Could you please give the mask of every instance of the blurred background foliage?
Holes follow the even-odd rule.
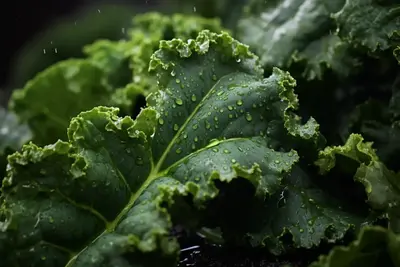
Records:
[[[84,56],[82,48],[98,39],[105,39],[116,40],[125,38],[127,28],[131,25],[132,18],[137,14],[149,11],[157,11],[165,14],[178,13],[195,14],[210,18],[220,17],[227,28],[234,23],[233,19],[240,12],[246,0],[115,0],[91,0],[59,1],[41,0],[41,4],[18,3],[15,7],[7,8],[5,16],[9,16],[7,28],[16,34],[10,36],[7,43],[1,42],[2,50],[7,52],[2,52],[0,86],[0,105],[6,106],[7,100],[12,89],[19,88],[38,73],[56,62],[69,58],[79,58]]]

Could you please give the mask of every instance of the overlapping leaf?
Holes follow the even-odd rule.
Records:
[[[346,0],[346,2],[342,9],[333,15],[337,23],[339,31],[338,32],[340,36],[348,40],[354,45],[358,45],[366,48],[373,52],[378,49],[383,50],[391,48],[395,40],[399,38],[400,20],[400,6],[397,0],[386,0],[382,1],[376,0]]]
[[[184,204],[181,196],[191,196],[196,209],[206,205],[208,201],[219,194],[213,180],[229,182],[240,176],[252,184],[260,196],[273,193],[298,159],[295,151],[279,151],[280,141],[286,135],[301,138],[308,130],[294,124],[297,118],[290,112],[296,104],[292,102],[294,80],[286,73],[276,68],[269,78],[264,79],[257,57],[250,53],[247,47],[234,40],[227,33],[219,34],[202,31],[196,39],[185,42],[180,40],[162,41],[159,50],[151,57],[150,70],[157,73],[159,90],[148,97],[148,107],[142,111],[135,120],[129,117],[118,117],[116,108],[97,107],[72,119],[68,132],[69,142],[59,142],[42,148],[30,143],[9,158],[10,167],[2,189],[0,253],[2,257],[1,266],[25,265],[36,266],[173,266],[176,262],[178,247],[176,240],[168,237],[172,224],[170,215],[177,205]],[[272,128],[282,130],[271,133],[265,131]]]
[[[27,83],[23,90],[15,90],[10,101],[10,109],[15,112],[22,121],[27,123],[31,129],[34,135],[34,140],[39,144],[46,144],[65,138],[65,130],[68,126],[70,119],[84,110],[90,109],[98,105],[107,103],[111,90],[103,71],[93,64],[84,60],[71,59],[53,65]]]
[[[247,231],[246,238],[254,247],[265,245],[271,253],[278,255],[286,254],[290,249],[297,248],[304,248],[311,249],[319,246],[321,242],[330,243],[334,243],[343,239],[346,233],[350,230],[358,229],[361,224],[365,223],[369,223],[368,215],[353,212],[346,207],[347,203],[340,199],[331,196],[327,189],[315,183],[314,178],[296,166],[290,175],[283,180],[281,189],[270,198],[265,201],[257,201],[246,207],[244,227]],[[239,231],[234,226],[228,230]],[[236,233],[228,233],[231,235]]]
[[[347,166],[354,166],[354,162],[358,166],[354,175],[354,180],[363,184],[368,197],[368,202],[373,209],[387,213],[391,220],[392,226],[398,228],[398,218],[400,218],[399,208],[400,200],[400,175],[388,170],[384,164],[380,161],[372,147],[372,143],[368,142],[363,142],[362,136],[358,134],[351,134],[344,146],[338,146],[328,147],[321,151],[319,158],[316,163],[322,173],[326,173],[336,166],[337,157],[345,157]],[[398,232],[400,229],[396,229]]]
[[[13,93],[10,103],[10,108],[19,116],[21,120],[28,123],[34,134],[34,142],[42,145],[51,143],[59,139],[65,139],[65,131],[71,118],[75,116],[80,112],[102,105],[119,107],[127,115],[137,116],[133,111],[136,106],[138,97],[147,95],[156,89],[155,79],[149,76],[148,69],[148,64],[151,55],[157,48],[160,40],[165,39],[180,38],[184,40],[196,36],[200,30],[207,29],[219,31],[220,25],[217,19],[206,19],[195,16],[176,15],[172,16],[164,16],[157,13],[149,13],[136,17],[129,33],[130,39],[118,41],[100,40],[84,48],[87,58],[78,60],[74,59],[64,61],[53,65],[28,82],[23,89],[17,90]]]
[[[354,241],[348,246],[340,246],[333,248],[331,252],[327,255],[321,256],[318,261],[311,264],[310,267],[344,267],[363,266],[367,267],[384,266],[400,266],[400,259],[399,255],[400,245],[400,236],[381,227],[365,227],[360,233],[358,239]]]
[[[344,43],[340,38],[333,34],[335,26],[330,14],[339,11],[342,7],[345,1],[331,1],[309,0],[305,1],[297,0],[283,0],[281,1],[253,1],[248,8],[247,13],[244,18],[239,21],[238,30],[238,38],[242,41],[250,46],[261,58],[262,64],[268,68],[275,66],[287,68],[291,66],[294,61],[300,61],[305,62],[305,68],[303,74],[307,79],[321,79],[324,73],[326,68],[330,68],[339,73],[345,75],[351,73],[358,64],[358,61],[348,54],[348,44]]]

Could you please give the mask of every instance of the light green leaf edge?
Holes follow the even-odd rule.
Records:
[[[370,227],[364,227],[360,232],[357,239],[347,246],[338,246],[333,248],[328,255],[323,255],[319,257],[318,261],[313,262],[309,267],[348,267],[359,266],[368,267],[383,266],[380,260],[391,260],[392,264],[391,266],[400,266],[400,235],[395,234],[389,230],[378,226],[374,226]],[[384,263],[391,264],[386,261]]]
[[[273,193],[280,180],[298,160],[296,152],[276,152],[268,147],[268,139],[257,131],[250,137],[241,132],[234,136],[219,140],[201,140],[207,145],[196,153],[183,149],[179,157],[170,153],[172,146],[164,144],[158,134],[174,133],[173,126],[159,122],[164,109],[177,109],[165,101],[165,90],[174,88],[182,94],[192,87],[181,87],[170,75],[171,67],[177,67],[180,61],[194,64],[193,59],[203,59],[206,64],[218,54],[218,64],[227,63],[227,69],[209,75],[213,68],[208,64],[204,65],[204,75],[191,76],[200,82],[205,78],[211,79],[205,83],[213,87],[203,97],[219,96],[214,89],[218,83],[224,88],[233,79],[245,79],[256,87],[235,84],[232,88],[238,90],[250,89],[249,93],[256,97],[256,101],[235,102],[239,106],[248,109],[241,118],[251,123],[248,116],[257,101],[277,101],[272,103],[278,108],[276,116],[283,120],[289,116],[286,112],[289,99],[281,99],[282,91],[291,90],[281,86],[288,84],[283,81],[292,79],[288,74],[276,69],[270,78],[262,80],[262,71],[255,56],[249,52],[247,47],[234,40],[226,33],[218,34],[203,31],[196,40],[189,40],[187,44],[179,40],[161,42],[160,49],[152,56],[151,69],[158,71],[160,90],[155,96],[149,95],[155,102],[141,112],[135,121],[128,117],[121,118],[117,116],[118,109],[101,107],[82,113],[72,120],[68,133],[70,143],[59,141],[53,145],[40,148],[31,143],[15,154],[9,157],[10,169],[3,185],[2,221],[1,226],[2,232],[10,235],[6,242],[0,245],[5,250],[0,252],[19,265],[29,262],[35,266],[64,266],[66,261],[70,262],[65,266],[97,266],[105,262],[130,266],[122,255],[129,253],[140,257],[138,261],[145,266],[153,266],[162,258],[164,266],[172,266],[176,261],[178,248],[176,240],[168,238],[171,222],[167,210],[174,207],[174,203],[179,196],[192,195],[196,207],[200,207],[219,193],[212,181],[216,179],[227,182],[239,176],[249,180],[256,187],[259,194]],[[87,246],[72,249],[77,239],[89,241]],[[66,239],[60,245],[42,241],[42,237],[53,240],[60,238]],[[297,127],[290,126],[296,134],[304,135]],[[240,157],[231,158],[234,148]],[[161,148],[167,148],[163,154],[155,153]],[[264,119],[254,117],[254,121],[260,123]],[[16,249],[20,246],[27,246],[26,250]],[[200,111],[196,108],[201,102],[195,105],[191,110]],[[235,90],[229,96],[238,97]],[[241,131],[254,131],[245,127]],[[134,170],[127,162],[135,164]],[[177,141],[175,136],[167,140]],[[183,123],[181,130],[189,125]],[[179,104],[179,99],[171,99]],[[257,108],[266,108],[263,104]],[[193,96],[186,97],[193,101]],[[279,158],[280,164],[274,163]],[[191,174],[192,169],[199,169]]]
[[[322,174],[329,172],[336,164],[336,157],[340,155],[358,163],[359,165],[354,175],[354,180],[361,183],[365,187],[365,191],[367,195],[369,204],[374,210],[381,211],[387,214],[391,220],[391,224],[399,231],[398,226],[398,218],[400,218],[400,175],[395,173],[387,168],[379,159],[375,151],[372,147],[373,142],[364,142],[364,138],[359,134],[351,134],[343,146],[326,147],[323,151],[320,151],[318,160],[315,163],[319,168]]]

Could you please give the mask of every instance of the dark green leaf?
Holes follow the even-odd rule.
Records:
[[[331,252],[327,255],[321,256],[319,260],[311,264],[310,267],[346,267],[361,266],[365,267],[386,266],[400,266],[400,236],[381,227],[364,227],[360,233],[357,240],[353,241],[349,246],[340,246],[333,248]]]
[[[148,97],[148,107],[142,111],[134,121],[131,117],[118,118],[116,108],[97,107],[72,119],[68,132],[69,143],[61,141],[41,148],[31,143],[18,152],[9,157],[10,170],[3,184],[3,202],[0,215],[2,234],[7,233],[8,239],[0,239],[3,257],[0,266],[85,266],[174,266],[179,248],[175,239],[168,236],[172,226],[170,213],[176,215],[176,208],[184,205],[182,197],[190,196],[196,208],[201,208],[218,195],[216,180],[228,183],[240,176],[253,185],[258,196],[275,193],[282,180],[299,158],[295,151],[275,151],[272,146],[279,147],[279,140],[285,135],[312,138],[319,133],[295,124],[298,118],[291,113],[297,104],[293,90],[294,81],[289,74],[278,69],[268,78],[264,79],[257,57],[250,53],[247,47],[233,39],[227,33],[219,34],[202,31],[196,39],[185,42],[177,39],[161,42],[159,50],[151,57],[150,70],[157,73],[159,90]],[[268,135],[264,130],[271,127],[288,130]]]

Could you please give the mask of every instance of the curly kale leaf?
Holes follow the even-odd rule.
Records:
[[[340,160],[340,164],[337,167],[342,169],[342,173],[350,172],[353,170],[348,166],[357,166],[354,175],[354,180],[364,185],[368,200],[369,205],[375,210],[385,213],[389,218],[392,229],[400,233],[399,221],[400,215],[400,175],[388,170],[384,164],[380,161],[373,148],[371,142],[365,142],[361,135],[357,134],[351,134],[345,145],[329,147],[320,152],[319,159],[315,162],[323,174],[328,172],[335,167],[338,160]]]
[[[336,13],[333,16],[338,26],[338,32],[339,36],[347,40],[353,44],[364,47],[373,52],[379,48],[381,50],[386,50],[392,48],[395,41],[398,42],[400,25],[400,6],[397,0],[346,0],[346,2],[341,10]]]
[[[120,107],[125,115],[136,116],[135,110],[140,109],[136,106],[141,95],[143,98],[156,89],[155,79],[148,72],[148,64],[152,53],[157,49],[160,40],[177,37],[185,40],[194,37],[203,29],[220,30],[220,25],[218,20],[183,15],[163,16],[157,13],[150,13],[136,17],[129,34],[129,40],[114,41],[100,40],[84,48],[87,59],[71,59],[54,64],[39,74],[25,85],[23,89],[15,90],[10,101],[10,109],[14,111],[22,121],[27,123],[33,131],[35,143],[42,145],[54,142],[58,139],[66,139],[65,131],[71,118],[84,111],[100,105]]]
[[[400,260],[399,252],[400,248],[400,236],[384,228],[375,226],[376,227],[366,227],[362,229],[357,239],[347,246],[338,246],[332,249],[331,252],[327,255],[320,256],[319,260],[311,264],[310,267],[344,267],[363,266],[367,267],[384,266],[400,266]]]
[[[398,68],[398,62],[393,57],[386,62],[390,63],[381,71],[383,72],[376,81],[368,80],[368,87],[371,87],[369,99],[353,108],[342,121],[340,128],[342,140],[346,140],[349,135],[353,132],[359,132],[368,141],[373,141],[373,147],[380,159],[387,167],[396,171],[400,170],[396,156],[400,151],[400,96],[400,72]],[[394,52],[395,57],[397,52],[396,48]]]
[[[333,34],[336,27],[330,15],[336,12],[342,8],[344,1],[298,0],[264,1],[254,0],[247,8],[244,18],[239,21],[238,28],[238,38],[245,43],[250,45],[251,48],[260,55],[262,64],[267,68],[271,68],[275,66],[286,68],[290,67],[294,63],[299,61],[305,63],[303,76],[310,80],[315,79],[322,79],[325,70],[329,68],[342,75],[349,75],[359,64],[358,60],[352,57],[349,53],[349,45]]]
[[[9,104],[10,109],[19,117],[22,122],[26,122],[31,129],[34,135],[34,141],[39,144],[47,144],[66,137],[65,130],[68,126],[70,119],[81,112],[102,104],[107,103],[112,90],[108,83],[104,71],[93,64],[85,60],[71,59],[53,65],[39,74],[32,80],[27,83],[23,89],[14,91]]]
[[[2,259],[0,266],[160,266],[175,266],[179,249],[177,241],[169,236],[173,221],[171,214],[181,217],[186,217],[184,206],[192,205],[196,209],[204,207],[220,193],[215,181],[229,183],[240,176],[253,186],[257,195],[261,197],[274,193],[299,158],[296,152],[278,149],[284,136],[311,138],[318,134],[311,127],[294,124],[299,121],[291,111],[296,104],[292,102],[294,79],[288,74],[276,68],[270,78],[263,78],[263,72],[256,56],[249,52],[248,47],[231,38],[227,33],[217,34],[203,30],[195,40],[184,41],[177,39],[161,42],[160,49],[151,57],[150,70],[157,74],[159,90],[149,95],[147,108],[143,109],[134,121],[131,117],[118,117],[116,108],[98,107],[74,117],[68,129],[68,142],[60,141],[42,148],[30,143],[8,158],[10,166],[2,188],[0,252]],[[277,129],[268,134],[265,129]],[[185,201],[190,196],[190,203]]]

